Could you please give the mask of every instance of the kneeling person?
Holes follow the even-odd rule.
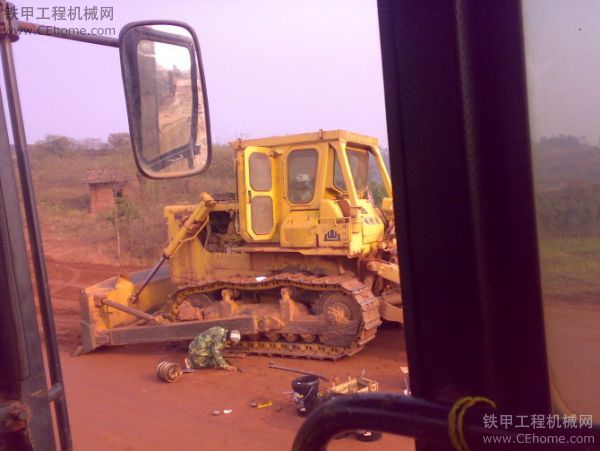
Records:
[[[185,362],[192,368],[220,368],[231,371],[238,369],[230,364],[222,357],[222,352],[226,344],[237,344],[241,337],[240,332],[236,330],[228,331],[224,328],[219,326],[213,326],[199,335],[190,343],[188,357]]]

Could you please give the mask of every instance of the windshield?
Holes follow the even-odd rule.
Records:
[[[369,155],[367,151],[347,148],[346,152],[351,172],[353,178],[357,193],[364,191],[367,187],[368,183],[369,159]],[[334,186],[342,191],[346,191],[347,188],[343,178],[342,172],[336,157],[334,164]]]

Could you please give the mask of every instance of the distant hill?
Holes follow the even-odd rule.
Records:
[[[600,183],[600,147],[586,144],[582,138],[577,138],[570,135],[562,135],[557,137],[543,138],[533,146],[533,156],[536,186],[540,191],[562,189],[571,186],[577,186]]]

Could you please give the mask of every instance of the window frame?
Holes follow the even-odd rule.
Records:
[[[387,122],[405,316],[406,341],[412,394],[422,399],[453,401],[464,395],[488,396],[506,410],[551,413],[550,391],[546,353],[532,173],[521,5],[519,0],[446,2],[441,4],[433,0],[401,2],[378,0]],[[447,449],[428,444],[427,449]]]

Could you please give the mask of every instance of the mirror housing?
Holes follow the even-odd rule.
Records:
[[[198,41],[193,29],[184,23],[168,21],[145,21],[126,24],[119,36],[119,46],[131,141],[135,159],[138,170],[147,177],[156,179],[185,177],[201,173],[209,166],[211,158],[210,124],[205,82]]]

